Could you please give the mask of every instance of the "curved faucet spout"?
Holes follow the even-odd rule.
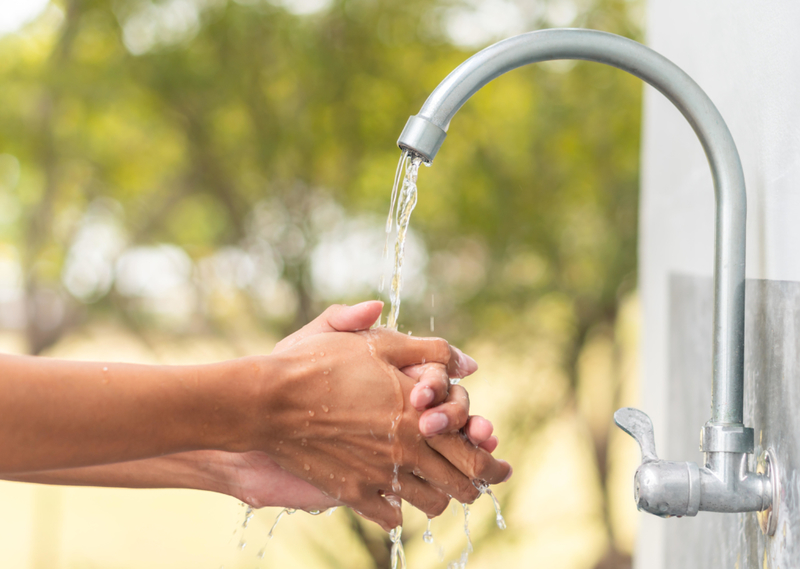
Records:
[[[616,35],[592,30],[570,29],[550,29],[523,34],[497,43],[479,52],[450,73],[431,94],[418,114],[410,118],[398,141],[399,146],[432,161],[445,138],[451,119],[466,101],[478,90],[496,77],[523,65],[549,60],[574,59],[604,63],[624,70],[644,80],[662,93],[678,108],[697,134],[710,164],[716,195],[715,263],[714,268],[715,290],[713,348],[712,417],[705,429],[704,450],[708,452],[752,452],[752,429],[729,429],[743,423],[743,368],[746,193],[743,173],[735,143],[721,115],[704,91],[683,71],[667,59],[639,43]]]

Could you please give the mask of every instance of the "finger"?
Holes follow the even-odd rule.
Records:
[[[497,436],[492,436],[485,441],[477,445],[481,448],[487,452],[492,453],[495,451],[499,443]]]
[[[401,525],[403,518],[399,499],[395,496],[390,494],[385,496],[381,496],[376,492],[374,496],[364,500],[359,500],[358,506],[349,505],[355,512],[366,519],[374,522],[378,524],[387,532]]]
[[[466,477],[463,473],[440,454],[427,445],[421,445],[418,457],[418,463],[414,470],[414,475],[422,479],[430,485],[440,490],[447,496],[451,496],[462,503],[472,503],[480,494],[470,478]]]
[[[376,321],[380,316],[384,305],[383,301],[373,300],[364,302],[351,306],[345,306],[334,312],[327,318],[328,324],[333,330],[343,332],[353,332],[369,329]]]
[[[483,417],[475,415],[469,418],[464,430],[468,438],[473,445],[478,446],[491,437],[493,431],[493,427],[492,423]]]
[[[340,331],[358,331],[368,329],[377,319],[380,315],[383,307],[383,301],[367,301],[353,306],[341,305],[332,305],[316,318],[296,332],[277,343],[273,352],[282,352],[308,337],[316,334]]]
[[[457,431],[466,425],[469,418],[469,397],[467,392],[462,386],[452,385],[445,402],[424,412],[420,417],[419,428],[423,436],[430,437],[443,433]]]
[[[439,338],[419,338],[384,329],[378,329],[370,332],[372,342],[377,354],[390,364],[400,369],[417,364],[434,363],[448,365],[452,357],[450,347],[446,340]]]
[[[438,452],[468,478],[472,480],[482,480],[490,484],[495,484],[505,481],[510,474],[510,465],[506,462],[495,459],[490,453],[481,448],[476,447],[458,433],[449,433],[427,440],[428,446]]]
[[[449,496],[441,490],[412,474],[407,474],[399,473],[398,478],[400,489],[397,494],[412,505],[426,514],[430,517],[434,517],[438,516],[446,510],[450,500]]]
[[[425,363],[406,367],[401,370],[406,375],[418,381],[410,393],[410,402],[418,411],[422,411],[431,406],[442,402],[446,399],[450,385],[448,374],[445,365],[437,363]]]
[[[459,349],[453,346],[450,346],[452,355],[450,364],[448,366],[449,377],[454,378],[461,379],[474,373],[478,368],[477,362],[472,358],[464,353]]]

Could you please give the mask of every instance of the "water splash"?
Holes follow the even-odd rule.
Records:
[[[398,526],[389,532],[389,536],[392,544],[391,553],[391,569],[406,569],[406,562],[402,540],[402,526]]]
[[[278,524],[284,515],[291,515],[295,513],[297,509],[287,508],[283,508],[278,514],[275,519],[273,524],[268,533],[267,540],[263,547],[259,551],[257,555],[257,559],[263,559],[267,547],[269,543],[273,537],[274,532]]]
[[[401,158],[401,164],[406,163],[405,174],[401,189],[397,198],[397,209],[396,213],[397,231],[395,246],[394,264],[390,288],[390,296],[391,306],[387,320],[387,329],[396,330],[400,306],[400,294],[402,286],[402,269],[405,251],[405,244],[410,218],[417,202],[417,181],[419,169],[423,159],[415,155],[409,156],[405,152]],[[391,223],[387,222],[387,229]],[[392,212],[390,209],[390,220]]]

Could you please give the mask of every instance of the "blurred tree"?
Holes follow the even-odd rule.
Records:
[[[61,0],[21,33],[0,38],[0,151],[18,161],[22,174],[11,182],[0,176],[0,202],[18,206],[21,215],[0,224],[6,258],[18,257],[22,270],[24,323],[31,353],[38,354],[91,315],[110,315],[139,330],[167,324],[179,332],[197,326],[225,332],[252,320],[283,333],[298,327],[323,308],[310,280],[310,255],[326,222],[322,205],[340,203],[350,212],[386,212],[389,186],[399,152],[393,145],[408,115],[414,114],[435,85],[475,50],[452,43],[455,18],[478,2],[335,0],[318,12],[302,14],[303,2],[199,0]],[[421,173],[419,206],[412,223],[430,250],[429,292],[436,292],[437,333],[457,341],[488,333],[513,344],[517,338],[548,332],[540,311],[555,306],[567,324],[560,347],[572,394],[564,404],[576,406],[580,354],[594,331],[610,335],[621,296],[635,284],[640,82],[622,72],[594,64],[557,62],[518,70],[489,84],[459,113],[434,167]],[[630,16],[636,5],[623,0],[595,0],[581,4],[552,1],[515,4],[524,30],[549,26],[566,3],[576,9],[569,23],[638,38],[640,32]],[[144,254],[161,255],[169,262],[161,277],[172,271],[184,277],[160,313],[149,290],[160,275],[137,275]],[[427,303],[406,303],[405,324],[425,330],[430,312]],[[599,481],[605,488],[607,429],[593,430]],[[378,567],[384,564],[388,541],[376,539],[353,521]],[[607,567],[629,562],[610,542]],[[182,320],[163,317],[186,304]]]

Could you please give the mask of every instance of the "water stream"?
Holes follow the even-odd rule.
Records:
[[[419,168],[422,163],[422,158],[403,150],[395,174],[390,203],[390,208],[386,224],[386,239],[383,253],[385,259],[388,255],[390,238],[395,221],[397,232],[394,249],[394,261],[390,289],[390,307],[386,325],[388,329],[397,330],[402,288],[402,271],[405,252],[405,244],[411,215],[417,203],[417,183]],[[466,547],[462,552],[460,559],[449,564],[447,569],[465,569],[469,555],[473,550],[469,527],[469,505],[462,504],[464,515],[464,530],[467,541]],[[402,527],[398,526],[390,534],[392,545],[392,569],[396,569],[399,561],[401,567],[405,567],[405,558],[401,539]],[[501,512],[499,502],[487,484],[482,481],[474,481],[476,488],[483,494],[488,494],[491,498],[495,509],[497,526],[502,530],[507,527]],[[423,539],[426,543],[433,543],[430,518]],[[392,485],[394,492],[400,491],[397,480],[398,464],[395,464]],[[382,275],[378,291],[383,292],[385,279]],[[430,330],[434,332],[434,315],[430,316]],[[434,307],[434,296],[431,294],[431,311]],[[451,378],[451,384],[456,384],[460,380]]]
[[[401,299],[400,294],[402,287],[402,270],[405,253],[405,245],[410,218],[417,202],[417,178],[422,159],[417,156],[404,152],[401,157],[395,178],[389,215],[386,226],[387,232],[387,243],[383,251],[388,254],[388,239],[391,232],[394,209],[396,204],[396,215],[397,235],[394,250],[394,262],[390,286],[390,299],[391,305],[386,324],[388,329],[397,330],[398,319]],[[398,196],[398,188],[401,169],[405,170]]]
[[[274,521],[268,533],[266,542],[259,551],[257,555],[257,559],[263,559],[265,555],[266,549],[269,543],[273,537],[274,532],[278,524],[284,515],[293,515],[297,510],[289,508],[284,508],[279,512]],[[316,514],[319,514],[320,512],[316,510]]]

